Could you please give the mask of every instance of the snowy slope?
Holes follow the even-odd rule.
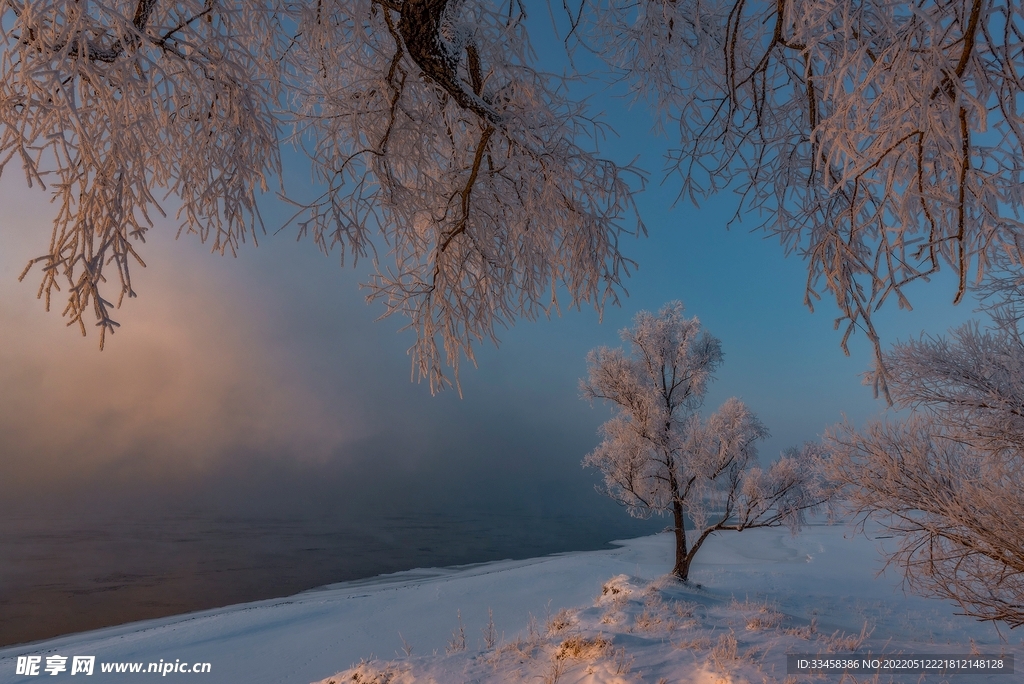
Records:
[[[152,681],[159,674],[102,674],[103,662],[210,662],[209,674],[169,673],[170,679],[252,684],[325,681],[365,659],[377,661],[342,675],[346,681],[366,681],[373,672],[390,671],[393,681],[531,681],[588,682],[696,682],[785,681],[786,652],[859,652],[921,654],[1013,653],[1019,659],[1023,652],[1021,636],[1003,629],[1004,644],[993,627],[954,615],[954,607],[943,602],[904,595],[894,572],[876,576],[880,564],[875,541],[842,526],[814,525],[793,536],[783,529],[723,534],[708,541],[694,565],[692,579],[703,588],[682,587],[661,578],[669,568],[672,538],[666,534],[623,542],[620,548],[445,569],[417,570],[322,588],[286,599],[265,601],[106,629],[0,650],[0,682],[56,681],[71,674],[28,676],[15,675],[18,656],[77,655],[97,656],[92,682]],[[1020,666],[1016,675],[971,675],[970,683],[1022,681]],[[461,616],[467,649],[447,655]],[[484,639],[491,611],[496,641],[490,649]],[[885,677],[879,681],[918,681],[919,676]]]

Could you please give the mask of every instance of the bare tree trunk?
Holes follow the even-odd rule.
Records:
[[[493,124],[502,124],[501,117],[481,98],[482,80],[480,73],[479,53],[472,43],[466,46],[470,62],[469,69],[472,80],[480,82],[481,88],[467,89],[457,73],[461,55],[451,52],[452,46],[447,45],[443,38],[442,33],[445,12],[451,0],[406,0],[402,4],[398,28],[410,56],[429,78],[446,92],[464,109],[475,113]]]
[[[676,543],[675,548],[675,564],[672,572],[676,577],[685,582],[688,578],[688,573],[690,562],[690,557],[687,551],[685,520],[682,503],[677,498],[673,502],[674,527],[675,539]]]

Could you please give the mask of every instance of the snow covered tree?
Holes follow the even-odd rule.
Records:
[[[356,258],[376,253],[373,237],[379,232],[390,253],[370,282],[372,297],[408,317],[418,336],[412,353],[415,368],[436,388],[445,381],[441,368],[473,355],[473,345],[519,317],[535,318],[567,295],[572,305],[615,300],[630,263],[619,251],[618,238],[643,226],[624,222],[634,213],[629,170],[584,148],[602,130],[583,104],[566,99],[561,79],[534,68],[520,4],[470,0],[324,0],[315,3],[284,0],[0,0],[0,170],[13,161],[22,166],[30,184],[48,185],[59,206],[48,253],[33,261],[43,270],[40,294],[47,300],[66,287],[64,313],[84,331],[90,311],[103,335],[115,329],[112,308],[134,294],[130,269],[143,261],[136,250],[168,195],[184,231],[196,233],[220,252],[232,251],[263,229],[256,198],[281,171],[280,148],[284,132],[308,154],[323,196],[300,207],[299,234],[309,234],[320,248]]]
[[[846,424],[831,431],[828,437],[833,455],[831,474],[864,522],[870,517],[877,519],[899,539],[899,545],[888,553],[888,562],[900,566],[910,588],[957,602],[965,614],[983,620],[1002,621],[1013,627],[1024,625],[1024,344],[1016,316],[1000,315],[995,330],[983,331],[974,323],[954,330],[950,338],[925,337],[896,345],[886,358],[892,373],[891,389],[897,407],[913,409],[910,419],[894,422],[875,420],[859,431]]]
[[[603,442],[583,460],[584,465],[598,468],[604,475],[604,493],[627,508],[632,515],[643,517],[656,513],[672,513],[675,538],[674,576],[686,582],[693,559],[707,537],[718,531],[801,523],[804,511],[822,504],[829,496],[817,474],[822,451],[812,445],[790,451],[764,471],[758,466],[756,442],[768,436],[768,431],[739,399],[728,399],[717,412],[703,420],[698,413],[713,373],[722,361],[721,342],[703,330],[697,318],[684,318],[682,303],[672,301],[655,314],[643,310],[635,316],[633,327],[620,331],[630,350],[598,348],[588,354],[589,379],[580,382],[583,396],[589,400],[600,399],[610,402],[616,414],[601,427]],[[693,531],[687,530],[687,520],[692,521]]]

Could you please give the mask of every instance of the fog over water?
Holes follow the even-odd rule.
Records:
[[[136,277],[140,298],[122,309],[123,326],[99,353],[94,334],[84,340],[34,299],[34,288],[15,282],[29,251],[27,230],[23,240],[7,240],[1,253],[0,350],[0,645],[134,620],[292,593],[323,584],[420,566],[448,565],[598,547],[610,540],[660,529],[664,521],[636,522],[594,491],[595,475],[581,470],[580,460],[596,443],[596,426],[608,413],[577,400],[576,378],[585,370],[582,354],[542,357],[523,365],[523,348],[509,358],[486,350],[484,371],[466,370],[463,399],[451,391],[432,398],[425,386],[410,383],[405,337],[376,322],[357,289],[357,279],[324,258],[279,241],[236,260],[207,255],[201,246],[159,235],[149,241],[162,255]],[[565,334],[551,327],[545,343],[552,349]]]

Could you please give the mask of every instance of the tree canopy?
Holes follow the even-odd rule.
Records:
[[[182,231],[196,233],[220,252],[232,252],[263,229],[257,199],[281,174],[281,145],[294,142],[308,155],[323,193],[296,218],[299,233],[346,258],[375,257],[370,293],[417,330],[413,364],[434,385],[498,327],[551,310],[560,295],[571,305],[616,301],[631,264],[618,248],[621,235],[644,230],[635,213],[633,167],[598,156],[590,144],[601,124],[537,63],[530,46],[523,0],[175,0],[3,0],[0,69],[0,168],[19,163],[31,184],[43,184],[57,199],[50,249],[37,260],[45,300],[61,291],[65,315],[82,329],[93,318],[103,334],[115,328],[112,310],[132,289],[131,268],[142,261],[139,245],[163,203],[176,209]],[[875,344],[881,390],[887,376],[871,314],[890,299],[909,307],[904,287],[949,266],[958,274],[957,300],[989,270],[1019,269],[1021,261],[1022,102],[1024,25],[1019,1],[967,0],[884,3],[873,0],[652,0],[583,0],[556,8],[567,47],[592,51],[606,61],[608,79],[626,78],[640,100],[661,112],[677,148],[671,159],[684,199],[699,201],[727,188],[739,192],[736,218],[752,215],[808,263],[807,304],[828,292],[837,302],[847,335],[860,327]]]

